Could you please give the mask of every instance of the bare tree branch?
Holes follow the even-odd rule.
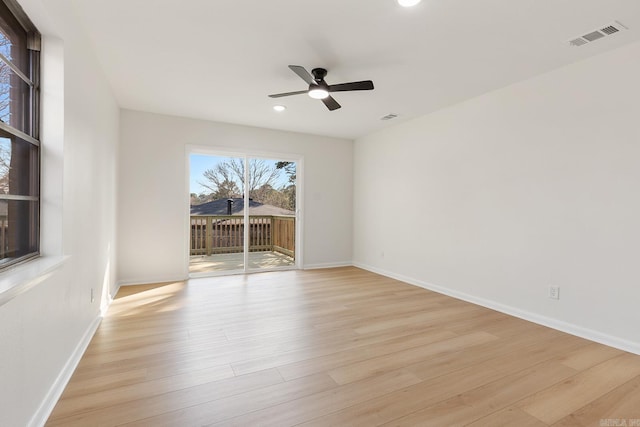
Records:
[[[225,195],[234,192],[244,195],[245,189],[245,165],[243,159],[232,158],[216,165],[214,168],[205,170],[203,174],[204,181],[198,181],[199,184],[208,189],[219,198],[232,196]],[[261,159],[251,159],[249,162],[249,198],[259,199],[259,189],[266,187],[272,187],[280,174],[280,170],[270,165],[265,161]]]

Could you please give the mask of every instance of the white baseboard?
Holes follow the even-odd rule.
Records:
[[[126,286],[144,285],[157,283],[180,282],[189,280],[191,278],[195,278],[212,277],[239,274],[245,274],[245,272],[239,271],[235,272],[214,272],[198,273],[185,277],[181,276],[167,277],[154,277],[139,279],[118,280],[117,287]],[[323,269],[353,266],[352,261],[348,261],[344,262],[326,263],[311,264],[303,265],[301,270]],[[285,267],[283,268],[278,268],[270,269],[267,271],[291,270],[296,268]],[[262,271],[257,270],[255,271],[251,271],[248,273],[258,273]]]
[[[358,262],[354,262],[353,266],[378,274],[458,299],[488,308],[525,320],[548,327],[586,339],[625,351],[640,355],[640,343],[631,341],[577,325],[569,323],[532,312],[520,309],[493,301],[433,284]]]
[[[307,264],[303,266],[303,270],[324,269],[332,268],[345,267],[353,266],[354,264],[349,261],[347,262],[325,263],[311,264]]]
[[[65,388],[82,357],[101,321],[103,317],[97,316],[88,328],[80,341],[77,345],[70,357],[52,385],[38,409],[29,422],[27,426],[34,427],[44,426]]]
[[[117,284],[118,288],[122,286],[127,286],[142,285],[163,283],[174,282],[180,282],[188,280],[189,277],[180,276],[176,276],[172,277],[170,276],[168,277],[153,277],[141,279],[120,280]]]

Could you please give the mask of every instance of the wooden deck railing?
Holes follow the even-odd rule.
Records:
[[[241,253],[244,249],[244,217],[236,215],[230,216],[211,216],[191,215],[191,232],[190,255],[207,255],[227,253]],[[294,258],[295,252],[295,217],[285,216],[259,216],[249,215],[249,252],[271,251],[278,252]]]

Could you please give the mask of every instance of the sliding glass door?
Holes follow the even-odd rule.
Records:
[[[190,170],[190,222],[189,271],[192,276],[292,268],[296,266],[297,204],[297,165],[295,161],[242,156],[230,156],[192,153],[189,158]]]

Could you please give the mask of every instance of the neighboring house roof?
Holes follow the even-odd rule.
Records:
[[[191,215],[227,215],[227,199],[219,199],[209,202],[191,206]],[[264,204],[251,200],[249,202],[249,213],[252,215],[266,215],[289,216],[294,216],[296,212],[270,205]],[[233,199],[232,211],[232,215],[244,215],[244,199],[240,198]]]

